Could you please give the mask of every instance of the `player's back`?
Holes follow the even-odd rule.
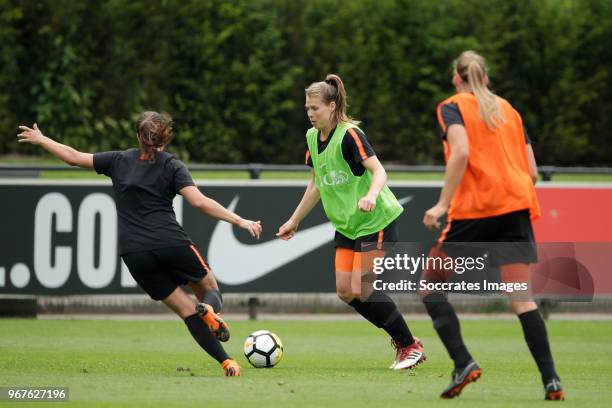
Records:
[[[481,117],[477,98],[472,93],[458,93],[440,104],[456,103],[463,119],[469,145],[469,156],[467,168],[449,209],[449,216],[455,219],[480,218],[499,215],[523,209],[530,209],[532,214],[539,215],[539,207],[530,175],[522,123],[520,116],[507,100],[497,97],[504,119],[491,129]],[[444,141],[446,160],[452,155],[449,143]]]
[[[97,171],[112,178],[119,223],[119,236],[120,252],[125,253],[174,246],[188,245],[192,242],[177,221],[173,208],[173,199],[179,190],[194,183],[183,163],[167,152],[158,152],[149,160],[140,160],[140,148],[123,151],[99,153],[95,155],[94,163]]]

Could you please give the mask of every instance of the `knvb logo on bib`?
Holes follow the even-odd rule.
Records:
[[[346,172],[341,170],[337,171],[333,170],[328,172],[322,176],[322,180],[324,184],[330,186],[334,186],[348,183],[349,176]]]

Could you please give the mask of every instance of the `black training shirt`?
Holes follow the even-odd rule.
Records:
[[[364,133],[359,128],[353,128],[363,149],[361,151],[360,147],[355,139],[348,130],[344,133],[342,141],[342,153],[344,159],[352,170],[353,175],[358,176],[362,176],[366,170],[362,163],[365,159],[376,155],[371,145],[368,141]],[[324,141],[320,140],[321,133],[319,130],[317,140],[318,153],[321,154],[325,149],[334,135],[336,128],[335,128],[330,132],[330,136]],[[307,146],[306,163],[308,166],[313,167],[312,159]]]
[[[161,248],[188,245],[193,243],[176,219],[172,204],[174,197],[183,187],[195,185],[185,165],[167,152],[157,152],[151,161],[139,160],[140,149],[135,148],[124,151],[112,151],[93,154],[94,169],[97,173],[106,175],[112,179],[118,218],[119,252],[123,254]]]

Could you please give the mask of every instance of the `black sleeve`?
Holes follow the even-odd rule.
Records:
[[[196,186],[189,172],[184,163],[178,160],[174,160],[174,178],[173,176],[174,191],[178,194],[182,188],[189,186]]]
[[[342,143],[342,149],[344,158],[349,165],[358,164],[370,157],[375,156],[375,153],[371,145],[362,131],[356,128],[351,128],[345,134]]]
[[[114,164],[116,160],[119,156],[121,152],[115,151],[109,151],[107,152],[94,153],[93,158],[93,165],[95,170],[98,174],[102,174],[112,178]]]
[[[312,158],[309,151],[308,147],[306,148],[305,159],[305,164],[310,167],[312,168],[313,167]]]
[[[529,136],[525,126],[523,124],[523,129],[525,140],[525,144],[531,144],[531,140]]]
[[[462,116],[460,112],[457,104],[453,103],[447,103],[441,107],[441,114],[442,120],[444,124],[445,129],[448,129],[451,125],[456,124],[463,126],[465,126]],[[443,130],[441,135],[442,139],[446,139],[446,131]]]

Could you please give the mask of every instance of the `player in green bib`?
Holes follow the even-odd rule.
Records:
[[[339,298],[376,326],[385,330],[391,337],[391,342],[396,351],[395,362],[389,367],[397,370],[412,368],[425,360],[423,346],[418,338],[413,337],[396,304],[385,293],[376,291],[362,291],[362,250],[365,243],[376,243],[375,247],[382,248],[383,243],[397,242],[399,238],[396,220],[404,209],[386,184],[387,175],[357,122],[347,115],[347,98],[342,80],[336,75],[328,75],[325,81],[312,83],[306,90],[306,111],[313,127],[306,134],[307,149],[305,162],[312,168],[311,179],[301,201],[288,221],[280,227],[277,235],[282,239],[289,240],[294,236],[301,221],[321,199],[327,217],[335,228],[335,264],[336,288]]]

